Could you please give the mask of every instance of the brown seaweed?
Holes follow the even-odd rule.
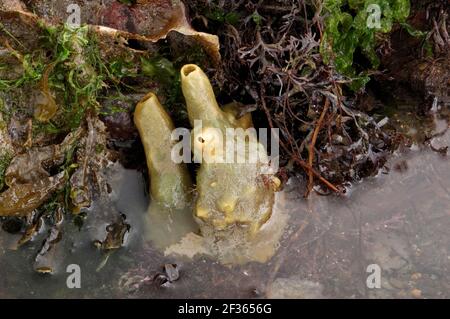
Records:
[[[66,153],[74,146],[83,133],[83,128],[81,128],[76,131],[67,135],[67,136],[61,144],[52,145],[28,149],[25,153],[20,154],[13,158],[5,173],[5,184],[11,187],[15,184],[24,184],[33,182],[50,176],[48,171],[53,167],[61,165],[65,158]]]
[[[41,93],[42,95],[40,100],[36,107],[35,114],[35,118],[39,121],[46,122],[52,119],[55,115],[58,109],[58,107],[52,94],[49,88],[48,80],[49,82],[49,76],[53,69],[56,63],[51,63],[53,64],[48,65],[45,70],[42,76],[41,83]]]
[[[79,143],[79,147],[76,153],[77,159],[77,167],[70,179],[70,197],[73,207],[72,213],[76,214],[80,213],[82,209],[90,207],[95,193],[101,193],[107,186],[101,176],[103,168],[107,167],[111,162],[113,155],[106,147],[106,136],[105,125],[93,114],[87,115],[87,128],[86,135],[81,138]]]
[[[55,218],[53,227],[49,231],[49,235],[44,241],[42,247],[37,255],[35,259],[34,266],[35,271],[42,273],[49,274],[53,274],[55,270],[57,265],[61,261],[58,257],[58,253],[60,252],[60,248],[57,244],[61,241],[62,237],[61,225],[63,221],[63,213],[61,208],[58,208],[54,215]]]
[[[6,217],[11,216],[25,216],[27,215],[40,206],[56,191],[62,189],[66,181],[65,172],[62,172],[57,175],[41,179],[32,183],[24,184],[17,184],[0,194],[0,216]]]
[[[119,216],[117,221],[110,224],[106,227],[107,234],[105,239],[101,241],[97,239],[94,243],[97,248],[107,251],[121,248],[125,243],[131,228],[130,224],[127,223],[125,215],[123,214]]]

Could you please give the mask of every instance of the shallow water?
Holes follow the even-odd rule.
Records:
[[[110,201],[93,207],[81,232],[70,222],[64,229],[64,239],[57,253],[59,264],[54,275],[37,274],[32,270],[33,260],[42,242],[45,230],[32,242],[18,250],[10,249],[18,238],[0,230],[0,297],[95,297],[99,298],[122,297],[146,298],[239,297],[358,298],[363,297],[377,298],[450,297],[450,172],[448,159],[429,149],[419,150],[413,150],[393,155],[388,163],[389,174],[380,173],[377,177],[365,180],[352,188],[351,193],[344,197],[312,195],[307,201],[298,192],[299,180],[292,178],[281,195],[278,204],[290,218],[275,256],[267,264],[251,263],[239,266],[224,266],[212,258],[198,255],[192,259],[164,255],[145,240],[145,231],[152,231],[144,223],[148,202],[143,178],[140,173],[115,166],[111,172],[112,191]],[[108,256],[94,247],[93,240],[104,238],[106,226],[113,214],[124,213],[132,228],[126,246]],[[152,280],[157,273],[163,273],[163,266],[168,263],[176,264],[181,277],[176,281],[162,285]],[[72,263],[81,267],[81,288],[69,289],[65,283],[69,274],[65,270]],[[377,264],[381,270],[381,289],[371,289],[365,284],[368,276],[367,266]],[[433,140],[434,147],[450,144],[449,132]]]

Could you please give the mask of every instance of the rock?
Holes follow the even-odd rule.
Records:
[[[422,298],[422,294],[421,290],[420,290],[416,288],[412,290],[411,291],[411,296],[417,299],[421,299]]]
[[[274,281],[270,286],[267,291],[267,297],[275,299],[320,299],[325,298],[322,293],[323,289],[322,284],[303,279],[298,276],[294,276],[287,278],[279,278]]]

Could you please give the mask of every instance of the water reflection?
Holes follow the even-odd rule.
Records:
[[[52,276],[43,276],[32,272],[32,262],[42,237],[16,251],[10,249],[18,237],[0,231],[0,297],[144,297],[148,298],[233,297],[256,297],[393,298],[429,297],[438,298],[450,298],[450,179],[449,160],[431,149],[418,149],[394,155],[388,162],[389,174],[380,173],[377,177],[368,179],[353,187],[352,193],[347,197],[323,196],[314,194],[306,201],[298,191],[301,180],[291,179],[278,203],[290,217],[276,255],[265,264],[253,263],[237,266],[224,266],[211,257],[198,255],[191,259],[166,256],[143,238],[147,230],[144,225],[148,201],[142,176],[134,171],[119,169],[113,173],[111,206],[94,207],[85,227],[80,231],[74,226],[64,230],[64,254],[59,272]],[[106,264],[99,270],[105,256],[92,245],[92,240],[104,236],[104,228],[109,221],[101,217],[111,211],[125,213],[132,229],[127,245],[110,256]],[[67,289],[65,267],[71,263],[80,264],[82,271],[82,289]],[[176,263],[181,279],[161,286],[154,278],[163,271],[163,265]],[[371,263],[381,266],[381,289],[369,289],[366,284],[367,268]],[[438,136],[431,141],[435,147],[448,145],[450,140],[449,132]]]

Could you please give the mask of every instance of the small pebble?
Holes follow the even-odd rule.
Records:
[[[416,288],[417,289],[413,289],[411,292],[411,296],[417,299],[418,299],[422,298],[422,294],[421,290],[420,290]]]
[[[179,273],[178,266],[174,264],[166,264],[164,267],[168,280],[171,282],[175,281],[179,279]]]
[[[422,274],[420,273],[415,273],[411,275],[411,279],[414,281],[415,281],[419,280],[422,276]]]

